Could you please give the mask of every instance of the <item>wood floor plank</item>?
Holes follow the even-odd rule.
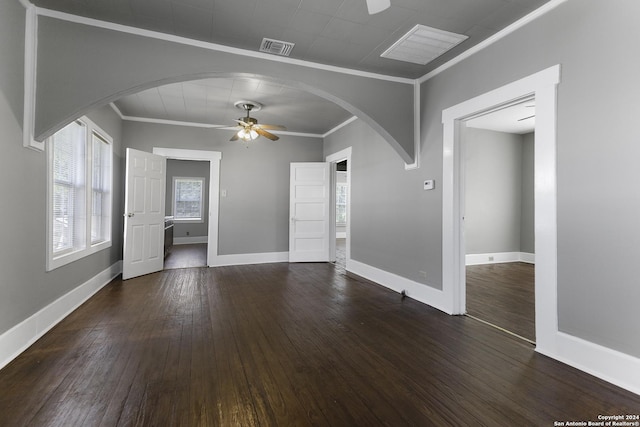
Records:
[[[0,425],[37,425],[128,426],[132,425],[221,426],[453,425],[553,425],[554,421],[597,420],[597,414],[640,413],[640,397],[536,353],[532,345],[466,317],[450,316],[360,278],[348,277],[332,264],[282,264],[169,270],[122,282],[116,279],[0,372]]]
[[[514,333],[535,343],[535,265],[521,262],[492,264],[466,266],[467,309],[468,314]]]

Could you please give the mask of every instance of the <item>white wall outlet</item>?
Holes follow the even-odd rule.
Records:
[[[423,189],[426,190],[433,190],[435,187],[435,181],[433,180],[425,180],[424,183]]]

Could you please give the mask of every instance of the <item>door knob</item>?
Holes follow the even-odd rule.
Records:
[[[127,216],[128,218],[129,216],[129,218],[134,216],[136,214],[132,213],[128,213]]]

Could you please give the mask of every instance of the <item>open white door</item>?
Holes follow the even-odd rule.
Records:
[[[330,163],[308,163],[291,163],[290,180],[290,217],[289,262],[329,262],[330,234],[330,209],[331,185]]]
[[[123,268],[123,280],[162,270],[164,262],[164,230],[165,200],[166,158],[149,153],[127,148],[126,153],[125,204],[125,218]]]

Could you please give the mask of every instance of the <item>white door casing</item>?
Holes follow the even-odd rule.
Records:
[[[560,79],[560,66],[556,65],[451,107],[443,111],[443,180],[442,184],[443,202],[443,237],[442,241],[443,271],[442,291],[447,312],[454,314],[464,314],[466,310],[464,271],[465,267],[463,224],[463,189],[460,172],[464,170],[460,147],[460,127],[462,121],[479,113],[508,103],[534,96],[536,103],[535,157],[535,243],[536,265],[535,273],[536,351],[546,354],[555,354],[557,350],[558,317],[557,308],[557,222],[556,157],[556,89]]]
[[[330,163],[315,163],[305,162],[303,163],[291,163],[290,170],[290,209],[289,262],[329,262],[330,229],[331,183]]]
[[[141,151],[127,148],[126,153],[125,198],[125,214],[123,268],[123,280],[162,270],[164,263],[164,235],[166,160],[164,157]]]

